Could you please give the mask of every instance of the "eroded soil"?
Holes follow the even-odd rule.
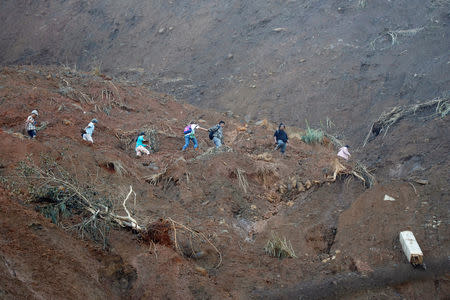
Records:
[[[357,178],[339,175],[335,182],[328,179],[336,160],[336,151],[328,140],[323,145],[307,145],[296,138],[302,129],[290,128],[291,142],[285,158],[274,150],[272,137],[276,124],[245,122],[236,117],[196,108],[129,82],[112,81],[108,78],[57,67],[6,67],[0,73],[0,120],[1,174],[5,184],[0,195],[0,256],[1,296],[5,298],[53,298],[242,299],[266,297],[304,298],[343,297],[364,299],[445,298],[449,295],[448,266],[449,227],[448,176],[448,136],[441,134],[448,125],[448,118],[428,118],[417,126],[414,118],[403,121],[384,138],[378,137],[363,150],[354,150],[354,159],[365,160],[379,182],[368,190]],[[80,237],[77,231],[69,229],[80,221],[80,216],[63,217],[57,226],[36,211],[38,205],[23,186],[23,178],[16,177],[18,164],[30,157],[38,166],[44,157],[51,157],[84,187],[92,187],[111,198],[116,212],[124,214],[121,204],[130,184],[136,193],[136,203],[128,203],[134,218],[144,226],[161,218],[170,218],[206,235],[220,252],[223,260],[218,268],[218,254],[205,242],[194,246],[205,254],[198,257],[181,253],[169,242],[146,243],[133,231],[112,225],[106,249],[101,244]],[[200,150],[181,152],[183,137],[181,130],[191,120],[198,120],[203,127],[213,126],[220,119],[225,120],[225,151],[214,151],[206,133],[198,131]],[[428,266],[427,272],[412,268],[407,262],[398,244],[398,233],[403,230],[412,230],[421,246]],[[153,128],[157,131],[158,151],[140,159],[134,156],[134,137],[143,128]],[[273,233],[286,237],[291,242],[297,257],[280,260],[264,254],[264,246]],[[22,136],[24,120],[32,109],[40,110],[39,122],[46,124],[34,141]],[[79,131],[94,117],[98,119],[93,146],[82,142]],[[147,177],[165,171],[153,184]],[[180,233],[177,242],[186,246],[189,241]],[[395,197],[395,201],[382,201],[385,194]],[[427,179],[427,185],[415,183],[416,179]],[[345,165],[352,169],[354,161]]]

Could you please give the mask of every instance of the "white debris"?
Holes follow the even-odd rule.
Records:
[[[386,194],[384,197],[384,201],[395,201],[396,199]]]
[[[399,237],[402,248],[409,262],[414,265],[422,265],[423,261],[423,254],[420,247],[417,242],[414,235],[411,231],[402,231],[404,232],[400,232]]]

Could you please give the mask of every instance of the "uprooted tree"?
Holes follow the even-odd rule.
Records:
[[[66,229],[77,229],[82,237],[88,237],[107,246],[107,236],[111,225],[116,224],[121,227],[130,229],[141,236],[145,242],[160,243],[166,246],[171,246],[182,255],[193,258],[204,252],[203,248],[209,247],[218,257],[214,267],[220,267],[222,260],[222,256],[219,250],[204,233],[194,230],[171,218],[159,219],[146,226],[133,216],[126,204],[132,199],[136,206],[136,195],[131,184],[122,199],[112,191],[108,194],[100,192],[90,185],[83,185],[78,182],[77,177],[69,173],[51,158],[43,156],[41,166],[36,165],[31,157],[20,163],[17,169],[17,175],[26,187],[31,198],[31,201],[43,204],[41,212],[55,223],[60,223],[60,215],[77,214],[83,219],[80,223],[70,226],[62,226]],[[118,203],[126,214],[117,214]],[[164,227],[168,230],[160,230]]]
[[[423,103],[421,103],[408,106],[397,106],[393,108],[388,112],[383,112],[377,121],[373,122],[363,144],[363,148],[369,142],[374,139],[383,132],[385,137],[389,129],[389,128],[404,118],[425,110],[435,108],[434,111],[433,116],[437,116],[444,117],[450,113],[450,98],[446,97],[442,98],[439,97]]]

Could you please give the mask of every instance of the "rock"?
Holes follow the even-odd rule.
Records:
[[[22,133],[14,132],[16,133],[12,133],[12,135],[20,139],[25,139],[25,137]]]
[[[292,184],[290,183],[288,183],[287,186],[287,192],[291,192],[293,188]]]
[[[225,115],[229,117],[231,117],[235,114],[231,111],[227,111],[226,113],[225,111]]]
[[[297,178],[295,177],[290,177],[289,180],[289,182],[292,188],[293,189],[297,188]]]
[[[195,269],[197,272],[204,276],[207,276],[208,274],[207,270],[205,268],[198,266],[196,266]]]
[[[297,183],[297,191],[299,192],[303,192],[305,191],[305,187],[299,180]]]
[[[73,93],[74,89],[72,87],[68,86],[60,86],[58,91],[61,95],[66,97],[70,94]]]
[[[257,209],[256,205],[252,205],[250,206],[251,210],[256,210]]]
[[[363,274],[368,274],[369,272],[373,272],[373,269],[367,264],[369,263],[364,262],[359,259],[356,259],[355,262],[355,264],[357,271]]]
[[[255,123],[255,125],[263,127],[268,127],[269,123],[270,122],[266,119],[262,119],[264,120],[260,120]]]
[[[286,185],[282,184],[279,186],[279,191],[281,194],[285,194],[287,190],[287,189]]]
[[[384,197],[384,201],[395,201],[396,199],[386,194]]]
[[[289,201],[285,204],[289,207],[291,207],[295,204],[294,203],[293,201]]]
[[[307,180],[305,183],[306,190],[309,190],[312,186],[312,184],[310,180]]]
[[[424,179],[416,179],[418,180],[414,180],[414,182],[419,183],[417,184],[425,185],[429,184],[429,181]]]

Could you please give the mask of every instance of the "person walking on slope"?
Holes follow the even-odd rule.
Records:
[[[189,146],[191,140],[193,143],[194,150],[196,150],[198,148],[198,144],[197,140],[195,136],[195,131],[198,129],[206,131],[209,131],[206,129],[201,127],[197,124],[194,122],[190,122],[190,124],[185,127],[184,132],[185,143],[182,149],[182,151],[185,151]]]
[[[351,155],[349,152],[348,148],[351,147],[347,145],[345,146],[340,148],[338,153],[337,155],[342,158],[348,161],[350,159]]]
[[[286,132],[285,131],[285,125],[282,123],[280,123],[278,129],[279,130],[276,130],[274,134],[274,138],[276,145],[276,146],[275,150],[280,149],[281,153],[284,154],[288,143],[288,136]]]
[[[143,154],[149,155],[150,153],[148,149],[145,148],[150,146],[144,144],[144,142],[147,142],[144,137],[146,136],[145,132],[141,132],[138,137],[136,141],[136,144],[135,149],[137,157],[141,157],[142,153]]]
[[[92,135],[95,129],[95,125],[93,125],[98,123],[98,120],[94,118],[95,119],[92,119],[90,123],[89,123],[87,127],[85,127],[84,132],[82,135],[83,140],[93,143]]]
[[[209,137],[214,143],[216,147],[217,148],[221,147],[223,143],[223,137],[224,139],[223,132],[223,127],[225,126],[225,122],[224,121],[220,121],[218,124],[210,128],[209,129]]]
[[[30,117],[29,115],[25,123],[25,128],[30,138],[34,139],[36,135],[36,122],[35,120],[38,116],[38,112],[37,110],[33,110],[31,113]]]

